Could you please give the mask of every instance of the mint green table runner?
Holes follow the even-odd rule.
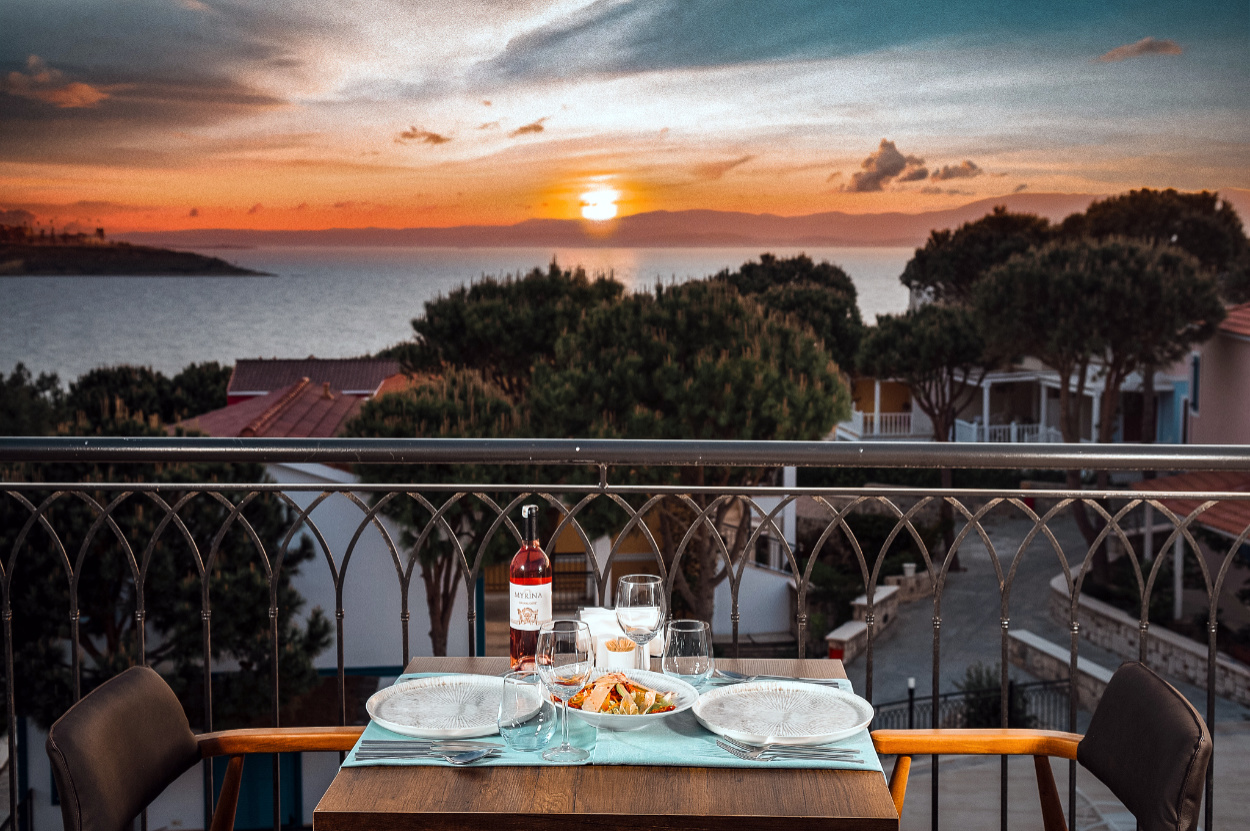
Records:
[[[831,745],[859,750],[864,762],[859,764],[830,760],[784,760],[753,762],[737,758],[716,745],[718,737],[699,724],[690,710],[663,719],[641,730],[627,732],[598,730],[574,715],[570,716],[569,731],[570,744],[591,750],[589,760],[579,764],[755,768],[835,769],[883,771],[867,729]],[[541,751],[527,752],[515,751],[503,744],[502,738],[495,736],[479,740],[498,741],[502,749],[501,756],[476,762],[472,766],[543,766],[557,764],[542,759]],[[344,767],[386,765],[447,765],[442,760],[432,759],[357,760],[354,747],[343,763]],[[411,738],[386,730],[371,722],[365,729],[361,740],[407,740]],[[444,675],[449,673],[414,673],[400,676],[395,682]],[[842,681],[843,689],[850,690],[850,681]],[[558,729],[553,743],[559,743]]]

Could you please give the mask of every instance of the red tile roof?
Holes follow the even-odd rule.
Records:
[[[233,397],[247,394],[266,393],[287,387],[306,377],[315,385],[329,383],[331,388],[355,395],[373,395],[389,377],[401,374],[401,366],[398,360],[361,358],[343,359],[318,359],[312,357],[305,359],[243,359],[236,362],[228,387],[228,395]]]
[[[1141,490],[1169,490],[1191,492],[1215,492],[1226,491],[1250,493],[1250,473],[1216,471],[1212,472],[1194,472],[1140,481],[1135,487]],[[1198,516],[1195,521],[1223,532],[1237,536],[1250,525],[1250,500],[1226,500],[1218,503]],[[1200,506],[1203,501],[1198,499],[1161,499],[1165,506],[1182,517],[1186,516]]]
[[[181,422],[176,426],[218,437],[309,438],[323,438],[335,436],[343,425],[358,412],[365,397],[331,390],[329,383],[315,384],[305,377],[297,382],[263,396],[259,396]]]
[[[1250,338],[1250,302],[1227,309],[1227,315],[1220,327],[1220,331],[1243,337]]]

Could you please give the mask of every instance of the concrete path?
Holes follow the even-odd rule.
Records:
[[[942,602],[940,690],[952,691],[971,663],[997,664],[1001,656],[1000,593],[990,555],[979,537],[971,536],[959,550],[966,571],[949,575]],[[878,703],[906,698],[908,676],[915,677],[919,697],[931,692],[933,657],[933,606],[929,600],[902,606],[896,623],[877,641],[874,658],[873,700]],[[1215,828],[1245,828],[1250,807],[1250,709],[1222,699],[1216,699]],[[947,758],[942,760],[939,772],[941,826],[948,829],[999,829],[999,758]],[[1011,629],[1025,629],[1067,648],[1068,630],[1049,619],[1049,580],[1062,570],[1052,547],[1035,542],[1024,554],[1011,587],[1009,613]],[[1077,825],[1084,829],[1134,829],[1132,818],[1102,784],[1078,766],[1077,785]],[[1009,762],[1009,829],[1041,829],[1032,761],[1018,758]],[[930,827],[931,772],[927,758],[914,760],[902,827],[921,830]],[[1031,524],[1026,520],[990,517],[983,523],[1005,573]],[[1085,543],[1069,514],[1050,523],[1072,569],[1084,558]],[[1079,655],[1112,670],[1124,660],[1081,640]],[[858,692],[865,691],[866,658],[861,655],[846,668]],[[1206,691],[1169,678],[1205,715]],[[1054,762],[1055,773],[1066,811],[1068,763]],[[1011,676],[1022,681],[1037,680],[1012,667]],[[1076,731],[1085,730],[1089,714],[1081,713]]]

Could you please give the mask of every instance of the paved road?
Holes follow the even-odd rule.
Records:
[[[977,662],[993,664],[1000,660],[1000,598],[998,582],[989,552],[978,537],[964,543],[959,557],[966,571],[950,575],[942,601],[941,670],[941,691],[953,691],[968,665]],[[903,606],[894,626],[876,643],[873,699],[878,703],[906,698],[908,676],[915,677],[919,696],[930,693],[932,678],[932,602],[926,600]],[[1240,828],[1250,813],[1250,790],[1244,787],[1250,772],[1250,709],[1217,698],[1215,726],[1216,828]],[[999,828],[999,759],[944,759],[941,769],[941,816],[944,829]],[[1049,581],[1062,570],[1050,545],[1033,544],[1024,554],[1010,592],[1009,614],[1011,629],[1025,629],[1067,648],[1069,632],[1049,618]],[[1136,827],[1132,818],[1102,784],[1080,768],[1077,781],[1077,828],[1127,831]],[[1014,830],[1041,828],[1032,765],[1026,760],[1014,760],[1009,767],[1009,827]],[[927,757],[914,762],[903,819],[903,828],[929,828],[930,769]],[[1005,573],[1032,524],[1023,520],[989,518],[984,524]],[[1073,569],[1084,557],[1085,543],[1069,514],[1052,521],[1052,528]],[[1083,640],[1079,647],[1079,655],[1112,670],[1124,660]],[[1192,685],[1170,679],[1205,714],[1207,692]],[[862,655],[846,667],[857,691],[864,691],[866,660]],[[1067,800],[1067,763],[1054,763],[1065,811]],[[1010,675],[1022,681],[1037,680],[1013,667]],[[1076,729],[1083,731],[1088,724],[1088,714],[1081,713]]]
[[[953,691],[969,665],[979,662],[992,665],[1001,660],[1000,591],[990,554],[979,537],[971,534],[960,548],[960,560],[966,571],[949,575],[942,599],[941,660],[940,690]],[[875,645],[873,701],[882,703],[906,698],[908,676],[915,677],[918,696],[931,691],[933,659],[932,601],[925,600],[902,606],[897,620]],[[1049,617],[1050,581],[1062,569],[1051,545],[1035,541],[1023,555],[1010,591],[1008,616],[1012,630],[1026,629],[1067,649],[1069,632]],[[991,515],[983,523],[1005,574],[1009,571],[1017,549],[1032,526],[1027,520]],[[1074,571],[1084,556],[1086,546],[1069,513],[1053,519],[1050,526]],[[1124,659],[1101,649],[1082,639],[1078,654],[1113,671]],[[1217,698],[1216,721],[1238,721],[1250,719],[1250,708]],[[1205,714],[1207,693],[1197,687],[1170,679]],[[846,668],[857,690],[864,690],[866,658],[861,655]],[[1011,676],[1023,681],[1037,680],[1012,667]]]

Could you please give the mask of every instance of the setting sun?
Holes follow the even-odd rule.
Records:
[[[614,218],[617,214],[617,207],[616,202],[620,195],[618,191],[608,188],[603,188],[582,194],[582,216],[586,219],[594,221],[604,221]]]

